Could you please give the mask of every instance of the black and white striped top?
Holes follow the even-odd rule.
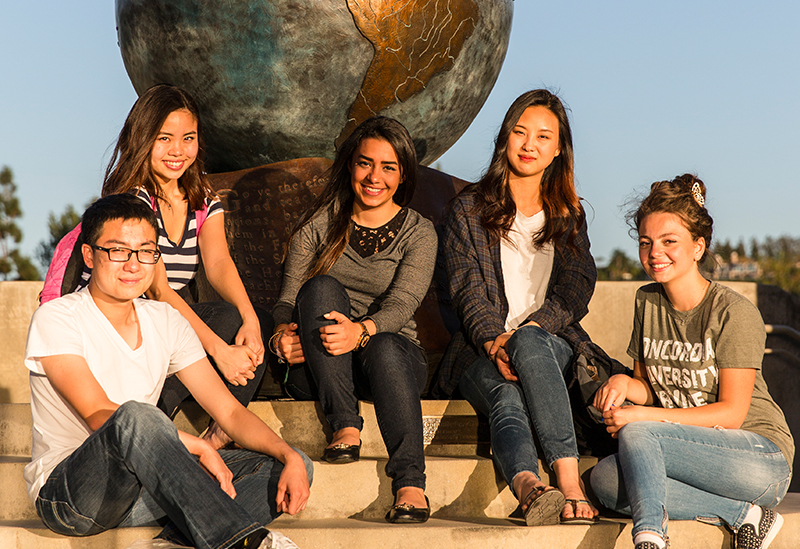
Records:
[[[155,212],[158,220],[159,230],[158,246],[166,268],[170,287],[177,292],[193,279],[198,269],[199,261],[196,220],[196,211],[188,211],[184,230],[179,242],[174,242],[170,240],[165,229],[160,209],[156,200]],[[218,198],[211,199],[207,198],[206,203],[208,207],[207,219],[214,215],[223,214],[223,207]],[[149,204],[153,204],[150,196],[144,189],[138,189],[137,196]]]
[[[149,205],[154,206],[159,228],[158,247],[162,254],[162,258],[167,272],[169,285],[173,290],[178,291],[193,279],[198,270],[199,264],[199,254],[197,238],[197,224],[195,211],[189,211],[187,215],[186,224],[180,240],[176,243],[170,240],[164,227],[163,219],[157,201],[152,201],[150,194],[140,188],[135,194]],[[218,198],[206,198],[207,212],[207,219],[214,215],[222,214],[224,210],[222,204]],[[81,281],[76,291],[88,285],[92,270],[84,266]]]

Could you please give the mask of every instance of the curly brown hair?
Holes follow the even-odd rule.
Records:
[[[640,201],[638,205],[631,209],[625,217],[630,229],[632,236],[637,235],[644,218],[653,213],[670,213],[679,217],[695,241],[702,237],[705,242],[705,251],[699,262],[705,261],[709,256],[713,230],[713,220],[705,206],[706,188],[705,184],[695,175],[686,173],[671,180],[654,182],[651,186],[649,194]]]

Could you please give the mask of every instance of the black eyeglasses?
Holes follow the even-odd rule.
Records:
[[[135,253],[139,262],[143,264],[156,264],[161,256],[161,251],[150,249],[143,249],[135,250],[121,247],[107,248],[95,245],[90,245],[93,249],[106,252],[110,260],[114,262],[126,262],[130,260],[131,255]]]

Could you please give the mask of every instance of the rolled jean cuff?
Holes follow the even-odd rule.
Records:
[[[332,415],[327,417],[327,418],[333,432],[335,432],[345,428],[353,427],[361,431],[363,430],[363,418],[359,416]]]
[[[577,453],[570,452],[568,453],[564,453],[553,456],[550,457],[548,461],[548,465],[551,469],[554,463],[560,459],[572,458],[576,459],[580,462],[580,455]]]
[[[422,479],[406,478],[392,483],[392,489],[394,495],[402,488],[411,487],[419,488],[424,491],[426,488],[426,483],[424,475]]]

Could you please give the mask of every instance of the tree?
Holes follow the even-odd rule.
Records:
[[[46,269],[49,265],[56,247],[60,240],[79,223],[81,219],[80,214],[76,211],[72,205],[68,205],[63,213],[58,217],[51,211],[48,216],[48,228],[50,236],[49,240],[41,241],[38,246],[36,252],[36,258],[41,266]]]
[[[625,280],[640,280],[645,278],[643,270],[639,262],[628,257],[625,252],[619,249],[614,249],[607,266],[598,269],[598,280],[610,280],[614,281]]]
[[[755,261],[758,261],[760,256],[759,245],[756,239],[752,237],[751,241],[750,254],[750,258]]]
[[[727,262],[730,260],[731,252],[734,251],[730,243],[730,240],[727,239],[723,242],[717,242],[712,251],[721,258],[722,261]]]
[[[733,251],[734,251],[738,254],[739,260],[741,260],[747,257],[746,253],[745,246],[743,239],[740,238],[740,239],[737,245]]]
[[[40,274],[29,258],[21,253],[17,246],[22,240],[22,232],[17,224],[16,220],[22,216],[22,212],[19,201],[16,195],[16,185],[13,180],[13,172],[8,166],[4,166],[0,172],[0,274],[3,280],[40,280]]]

